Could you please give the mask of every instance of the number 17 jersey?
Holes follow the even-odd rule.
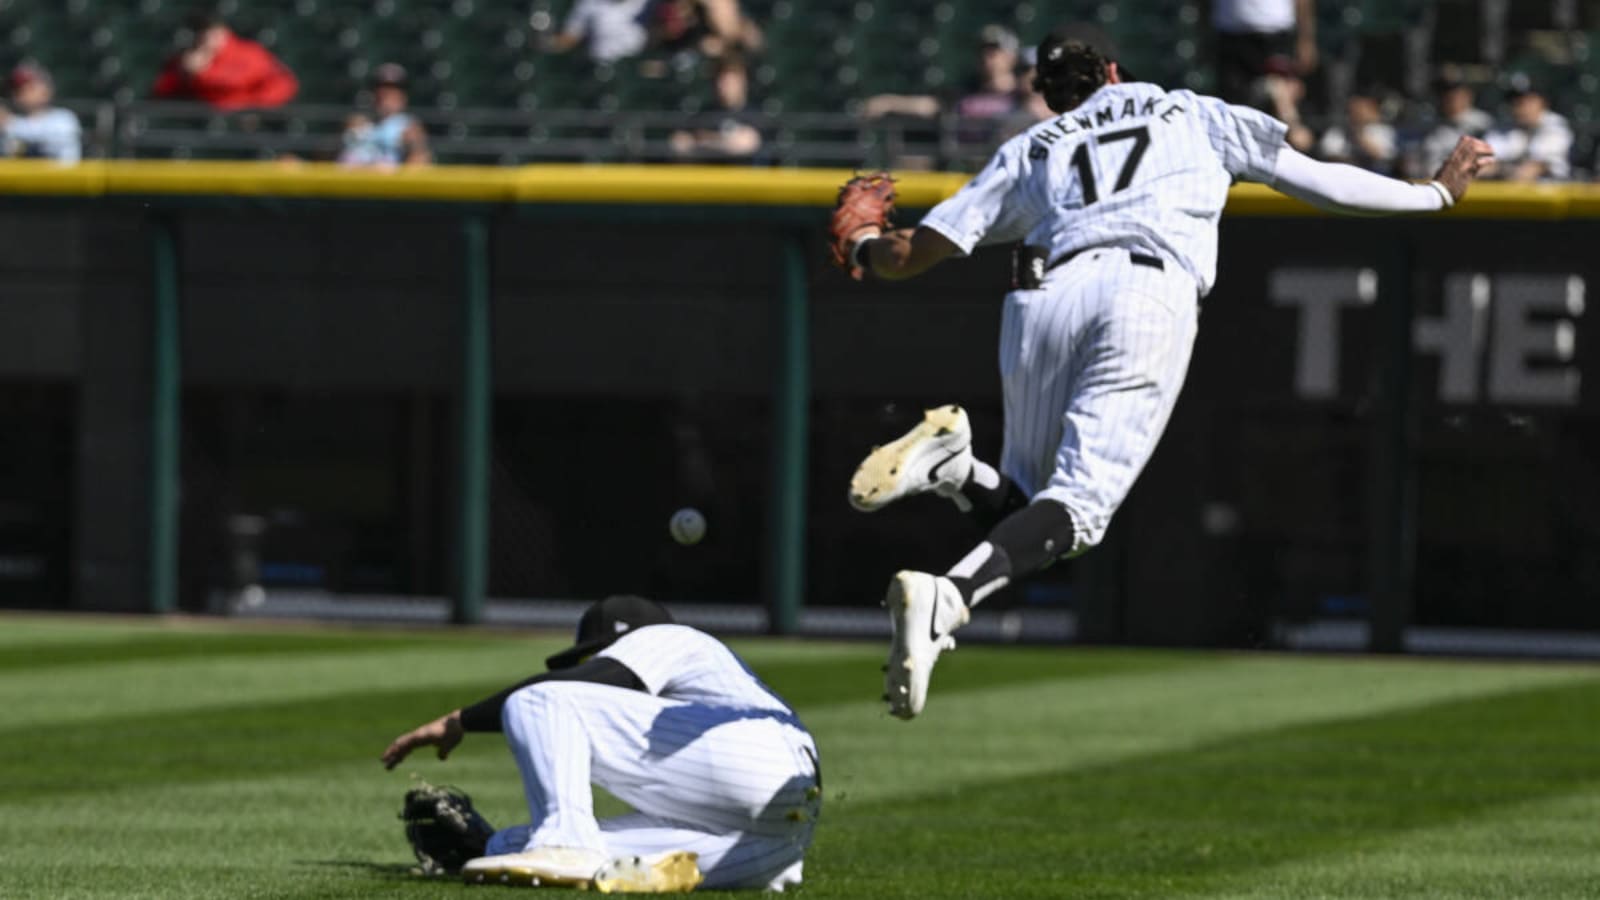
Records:
[[[1271,182],[1288,126],[1266,114],[1186,90],[1169,92],[1148,82],[1104,85],[1074,110],[1039,123],[1004,143],[985,168],[956,194],[934,208],[920,223],[947,237],[965,254],[980,245],[1020,240],[1044,250],[1051,261],[1090,247],[1119,247],[1172,260],[1192,275],[1203,296],[1215,280],[1218,221],[1234,180]]]

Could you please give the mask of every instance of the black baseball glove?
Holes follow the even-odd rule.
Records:
[[[495,830],[472,806],[470,799],[465,793],[449,788],[432,786],[424,782],[405,793],[403,809],[398,816],[405,822],[405,832],[424,875],[454,874],[470,859],[483,856],[488,840]]]

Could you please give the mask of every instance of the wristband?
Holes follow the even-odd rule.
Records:
[[[852,264],[865,270],[870,270],[870,263],[862,260],[863,248],[879,237],[874,235],[861,238],[854,244],[850,253],[850,260]]]
[[[1455,199],[1453,195],[1447,187],[1437,180],[1429,181],[1428,185],[1438,192],[1443,201],[1443,209],[1450,209],[1455,203]]]

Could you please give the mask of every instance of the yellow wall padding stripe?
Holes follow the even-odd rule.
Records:
[[[95,161],[65,168],[49,162],[0,160],[0,196],[42,196],[113,197],[118,196],[257,197],[483,203],[609,204],[717,206],[832,206],[839,186],[852,172],[839,169],[774,169],[739,167],[553,164],[512,167],[442,166],[392,172],[355,171],[324,163],[124,161]],[[1600,185],[1516,185],[1492,182],[1475,185],[1466,201],[1447,215],[1483,219],[1556,220],[1600,217]],[[1233,189],[1227,211],[1231,216],[1318,216],[1316,211],[1260,185],[1242,184]],[[911,172],[897,175],[901,206],[925,208],[953,194],[970,177],[963,174]]]

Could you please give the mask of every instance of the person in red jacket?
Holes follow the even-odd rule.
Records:
[[[259,108],[280,106],[292,100],[298,89],[297,79],[285,65],[259,43],[237,36],[219,16],[203,14],[191,19],[189,26],[194,36],[192,46],[169,58],[151,91],[156,98],[201,101],[221,109]]]

